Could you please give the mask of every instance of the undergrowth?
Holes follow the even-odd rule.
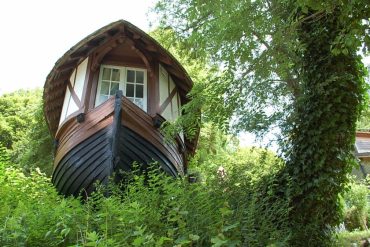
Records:
[[[288,202],[276,197],[275,178],[281,167],[281,161],[266,152],[248,150],[255,159],[241,160],[236,158],[223,165],[226,171],[222,177],[218,170],[221,160],[214,161],[210,168],[202,171],[202,180],[192,185],[182,178],[174,179],[152,168],[145,176],[133,171],[122,185],[112,185],[108,188],[100,188],[83,202],[80,198],[64,198],[57,193],[47,177],[36,170],[27,177],[18,169],[0,165],[0,246],[243,246],[283,246],[288,235],[284,225]]]

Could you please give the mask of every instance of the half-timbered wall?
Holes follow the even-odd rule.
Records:
[[[59,125],[69,116],[73,113],[79,110],[82,106],[81,104],[85,79],[87,70],[88,58],[87,58],[81,62],[73,72],[70,77],[68,81],[66,82],[67,86],[61,115]]]
[[[172,78],[163,66],[159,65],[159,97],[160,113],[166,120],[171,121],[175,120],[180,114],[180,106],[181,108],[180,98],[175,84]]]
[[[131,69],[144,71],[146,78],[143,83],[140,79],[122,81],[136,87],[131,86],[131,98],[134,102],[138,97],[141,102],[141,94],[146,95],[147,100],[143,100],[142,109],[146,111],[147,116],[152,118],[153,122],[158,123],[158,115],[165,117],[167,121],[172,121],[180,115],[181,104],[188,102],[186,95],[192,87],[192,81],[184,69],[173,56],[152,38],[130,23],[123,20],[119,20],[100,29],[80,41],[63,55],[57,62],[47,77],[44,88],[44,110],[50,132],[58,142],[72,124],[80,125],[88,121],[91,112],[104,108],[105,103],[97,107],[96,101],[100,74],[102,66],[123,68],[123,70]],[[193,153],[195,149],[196,139],[192,140],[185,139],[184,144],[188,153]],[[126,92],[130,90],[122,84]],[[140,73],[134,77],[141,78]],[[109,93],[113,91],[110,84]],[[141,84],[144,84],[143,93]]]

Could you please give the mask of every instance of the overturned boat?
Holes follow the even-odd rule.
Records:
[[[48,76],[44,88],[44,110],[49,129],[55,140],[56,148],[52,181],[60,193],[68,195],[90,194],[94,189],[94,184],[98,181],[106,184],[111,175],[120,171],[130,171],[133,161],[144,165],[156,161],[166,173],[174,176],[187,174],[187,158],[194,153],[197,139],[189,140],[179,133],[173,142],[166,141],[159,128],[164,121],[172,121],[181,115],[181,106],[188,102],[187,94],[192,87],[192,81],[184,69],[175,58],[151,37],[127,21],[120,20],[103,27],[76,44],[59,59]]]

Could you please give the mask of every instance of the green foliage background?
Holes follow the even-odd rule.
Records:
[[[22,168],[26,173],[37,167],[41,168],[46,174],[51,175],[52,170],[53,150],[53,143],[46,124],[42,108],[42,93],[41,89],[37,89],[28,91],[22,90],[0,96],[0,156],[3,161],[8,161],[18,167]]]

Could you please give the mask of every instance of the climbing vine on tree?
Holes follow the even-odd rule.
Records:
[[[354,161],[353,150],[356,123],[363,105],[365,90],[364,74],[362,68],[361,57],[356,53],[361,42],[351,45],[343,44],[341,40],[355,40],[354,34],[348,30],[349,25],[357,21],[361,26],[361,19],[354,19],[347,16],[347,6],[335,4],[314,5],[309,2],[297,6],[295,14],[292,18],[292,25],[296,25],[297,38],[301,48],[297,52],[300,57],[299,67],[301,68],[301,89],[302,95],[294,102],[295,110],[288,130],[289,134],[289,145],[285,147],[287,157],[286,170],[290,177],[291,188],[288,194],[291,199],[291,209],[290,216],[292,231],[291,246],[297,246],[307,245],[330,245],[330,228],[340,223],[340,206],[338,194],[343,191],[347,179],[347,175],[352,169]]]

